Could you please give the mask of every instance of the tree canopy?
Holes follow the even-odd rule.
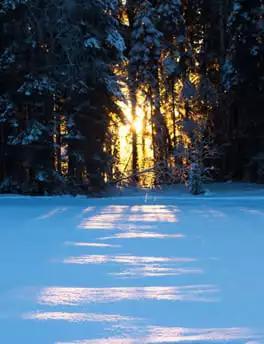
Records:
[[[263,60],[263,0],[168,0],[120,1],[116,0],[68,1],[3,0],[0,5],[0,191],[32,194],[83,193],[98,191],[110,184],[127,184],[152,185],[186,183],[194,194],[202,192],[202,182],[209,180],[245,180],[264,182]]]

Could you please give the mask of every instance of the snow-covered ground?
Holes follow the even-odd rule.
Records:
[[[0,196],[0,344],[126,344],[177,343],[219,343],[264,344],[264,191],[262,187],[248,185],[240,186],[224,184],[213,188],[202,197],[192,197],[172,189],[161,192],[136,192],[129,197],[124,196],[96,199],[61,197],[32,198],[11,196]]]

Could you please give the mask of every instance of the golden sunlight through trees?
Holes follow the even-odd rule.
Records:
[[[127,178],[129,179],[133,179],[133,168],[133,147],[132,142],[134,134],[136,141],[136,147],[137,169],[138,167],[137,175],[139,184],[143,186],[151,186],[153,182],[151,172],[148,176],[145,172],[153,166],[154,161],[152,141],[152,129],[150,121],[150,115],[148,106],[145,105],[143,97],[138,97],[135,118],[132,118],[131,104],[128,100],[127,104],[123,103],[119,103],[124,115],[124,123],[119,122],[118,134],[119,138],[119,149],[118,170],[119,170],[124,183],[128,182]]]

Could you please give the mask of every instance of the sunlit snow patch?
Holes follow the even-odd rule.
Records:
[[[27,313],[22,316],[23,319],[28,320],[36,320],[45,321],[52,320],[72,322],[109,322],[130,321],[135,320],[134,318],[125,316],[117,315],[102,314],[90,313],[56,312],[34,312],[30,313]]]
[[[65,242],[66,247],[67,246],[84,247],[104,248],[117,248],[121,246],[119,245],[115,245],[103,243],[85,242]]]
[[[151,326],[146,329],[146,336],[136,336],[136,329],[134,329],[134,335],[122,338],[114,337],[90,340],[83,340],[68,342],[59,342],[55,344],[144,344],[187,343],[209,343],[229,343],[231,344],[244,342],[250,340],[245,344],[262,344],[256,340],[262,336],[247,328],[219,328],[197,329],[188,328],[168,327],[159,327]]]
[[[56,287],[44,288],[40,293],[38,297],[38,301],[40,304],[53,305],[77,305],[93,303],[109,303],[127,300],[142,300],[175,301],[198,302],[217,302],[216,294],[219,290],[213,285],[186,285],[188,286],[166,287],[155,286],[149,287],[131,287],[109,288],[76,288]]]

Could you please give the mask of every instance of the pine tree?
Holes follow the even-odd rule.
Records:
[[[229,149],[227,153],[230,162],[227,166],[231,177],[238,178],[251,178],[251,180],[264,180],[264,163],[262,154],[264,145],[264,140],[263,133],[264,123],[262,114],[263,100],[263,81],[262,77],[263,59],[263,17],[264,5],[262,0],[234,0],[231,3],[227,25],[228,31],[228,47],[223,68],[223,82],[225,89],[225,94],[223,101],[228,104],[228,125],[226,129],[228,136]]]
[[[185,79],[189,68],[189,61],[191,56],[191,52],[188,45],[186,34],[186,26],[184,16],[184,9],[180,0],[167,0],[163,1],[158,1],[157,9],[159,28],[163,35],[162,40],[162,57],[161,61],[162,67],[162,78],[164,98],[163,103],[166,110],[170,112],[173,126],[172,134],[173,148],[175,149],[177,142],[177,110],[179,103],[178,101],[179,95],[176,90],[177,82]]]
[[[156,17],[155,8],[149,1],[144,1],[137,10],[132,31],[130,57],[130,64],[131,72],[135,77],[135,81],[137,88],[143,91],[147,100],[150,104],[151,110],[151,116],[153,128],[153,141],[154,159],[156,164],[166,163],[168,155],[167,152],[167,146],[169,138],[168,131],[164,118],[161,111],[160,82],[159,72],[160,68],[161,46],[162,33],[156,28],[155,17]]]
[[[116,104],[116,99],[122,96],[114,70],[114,65],[122,59],[124,48],[124,42],[118,31],[118,22],[117,17],[118,1],[61,1],[57,3],[48,0],[44,2],[29,1],[5,1],[1,6],[1,29],[4,39],[0,48],[1,98],[1,146],[3,191],[14,191],[13,183],[17,186],[15,191],[31,193],[62,192],[65,185],[65,176],[73,185],[86,183],[92,187],[100,187],[103,183],[106,158],[103,149],[110,113],[119,111]],[[62,160],[66,156],[69,165],[62,175]]]
[[[68,148],[70,163],[69,170],[71,179],[76,179],[79,184],[85,183],[89,188],[98,189],[104,184],[104,176],[106,172],[107,158],[103,149],[109,124],[110,113],[119,111],[116,102],[122,97],[117,78],[114,72],[114,66],[122,60],[125,48],[124,41],[119,32],[119,23],[117,19],[118,3],[114,1],[92,1],[88,2],[79,0],[72,4],[69,21],[67,25],[67,32],[61,45],[66,45],[68,49],[67,53],[70,71],[70,83],[67,87],[67,100],[64,106],[68,115],[68,134],[65,138]]]
[[[176,160],[176,164],[180,172],[182,180],[189,185],[189,189],[197,191],[197,187],[192,187],[193,181],[199,179],[201,181],[206,180],[208,174],[213,168],[216,161],[217,153],[213,143],[213,135],[212,116],[216,112],[218,104],[218,89],[219,77],[217,78],[219,67],[219,63],[216,58],[218,56],[215,41],[219,41],[219,34],[216,39],[211,18],[215,16],[218,10],[218,4],[203,0],[195,0],[182,7],[183,15],[182,15],[185,26],[185,44],[182,50],[182,68],[181,79],[183,84],[179,96],[180,100],[178,104],[179,111],[179,115],[177,123],[179,133],[178,140],[178,145],[175,150]],[[195,173],[196,179],[192,178]]]
[[[56,60],[52,46],[53,40],[54,20],[52,3],[48,1],[44,3],[28,1],[20,1],[9,5],[7,12],[1,12],[7,20],[4,26],[5,33],[9,38],[11,43],[6,42],[5,52],[8,51],[12,52],[14,59],[13,68],[6,72],[6,77],[12,80],[12,85],[4,87],[13,104],[13,114],[12,121],[15,125],[10,126],[8,135],[5,139],[9,169],[8,178],[17,185],[16,190],[25,193],[51,193],[60,187],[61,179],[54,170],[54,136],[53,119],[54,101],[56,97],[57,87],[56,79],[54,79]],[[12,185],[8,188],[4,191],[12,191]]]

